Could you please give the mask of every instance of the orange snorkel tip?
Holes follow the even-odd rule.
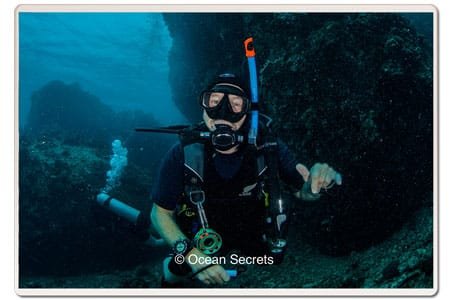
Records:
[[[255,50],[253,44],[253,39],[251,36],[244,41],[245,50],[246,54],[246,57],[255,57],[256,55]]]

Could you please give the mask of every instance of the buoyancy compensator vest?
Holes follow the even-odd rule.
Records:
[[[238,153],[230,155],[219,154],[207,143],[187,143],[183,145],[184,158],[185,194],[177,209],[177,222],[185,233],[193,239],[194,245],[205,253],[213,255],[224,249],[230,250],[236,248],[254,255],[263,251],[276,257],[279,262],[283,256],[287,245],[286,241],[288,217],[287,197],[282,197],[280,186],[278,170],[278,142],[270,130],[270,118],[261,114],[259,140],[256,147],[249,145],[241,145]],[[215,165],[215,160],[218,155],[241,161],[239,169],[234,176],[228,179],[222,177]]]

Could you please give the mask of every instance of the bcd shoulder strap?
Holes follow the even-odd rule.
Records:
[[[199,181],[204,182],[204,164],[205,156],[204,145],[200,143],[195,143],[184,146],[183,150],[184,152],[184,158],[185,176],[189,176],[195,178]],[[196,183],[198,182],[193,182],[190,179],[190,183]]]

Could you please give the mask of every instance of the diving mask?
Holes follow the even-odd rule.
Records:
[[[225,83],[219,83],[209,90],[203,92],[200,96],[200,104],[205,110],[208,116],[212,119],[220,119],[228,121],[232,123],[238,122],[249,111],[251,102],[246,96],[243,90],[236,85]]]

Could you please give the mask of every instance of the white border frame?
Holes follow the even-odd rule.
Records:
[[[347,4],[343,5],[276,4],[195,4],[115,5],[100,4],[86,5],[59,4],[47,5],[30,5],[26,4],[17,6],[15,10],[15,49],[14,53],[15,73],[14,89],[15,97],[15,198],[15,293],[21,296],[347,296],[435,296],[438,291],[438,271],[438,224],[439,220],[438,207],[439,190],[438,163],[439,158],[438,145],[438,97],[439,75],[438,64],[439,60],[438,43],[438,10],[436,6],[430,4],[418,5],[406,5],[402,4],[384,5]],[[18,119],[18,87],[19,73],[18,66],[19,20],[18,15],[22,12],[152,12],[156,13],[167,12],[236,12],[304,12],[357,13],[368,12],[375,13],[390,12],[394,13],[409,12],[433,13],[433,172],[433,288],[427,289],[327,289],[277,288],[273,289],[265,288],[239,289],[218,288],[202,289],[162,289],[158,288],[138,289],[44,289],[19,288],[18,253],[19,226],[18,219],[19,213],[18,206],[19,196],[18,173],[19,142]]]

